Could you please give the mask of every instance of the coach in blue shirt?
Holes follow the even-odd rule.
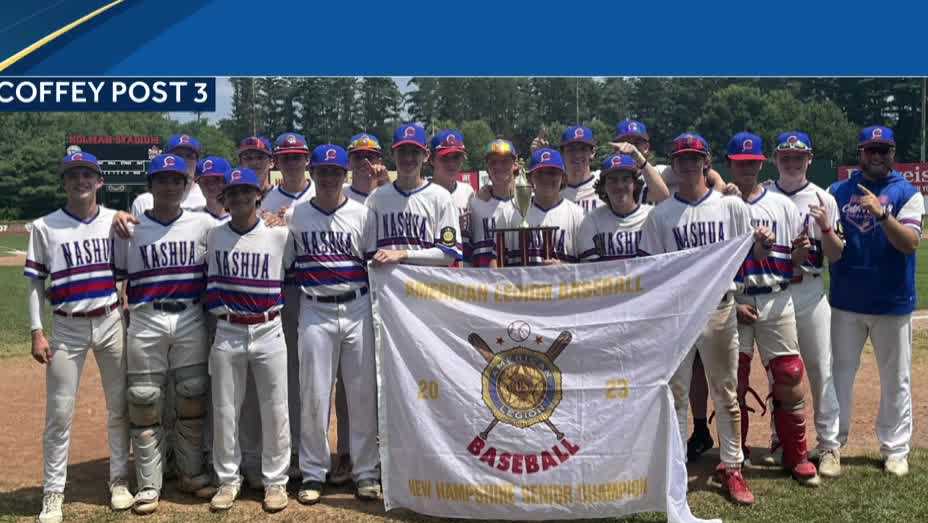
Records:
[[[830,298],[832,309],[831,327],[835,387],[840,407],[839,442],[846,446],[852,415],[853,385],[863,346],[868,336],[872,342],[880,376],[881,392],[876,428],[886,471],[897,476],[908,474],[907,455],[909,451],[913,424],[911,388],[911,315],[916,303],[915,282],[915,256],[921,233],[921,217],[924,207],[921,193],[893,169],[895,145],[892,129],[873,125],[862,130],[859,137],[859,170],[853,172],[847,180],[837,182],[829,189],[837,201],[846,244],[841,259],[830,266],[831,277]]]

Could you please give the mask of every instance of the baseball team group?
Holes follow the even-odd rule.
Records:
[[[654,165],[650,137],[642,121],[623,120],[610,140],[613,150],[594,173],[596,140],[587,126],[569,126],[554,148],[538,137],[524,166],[510,140],[492,139],[483,152],[490,183],[476,191],[456,179],[469,152],[459,130],[441,129],[430,140],[421,124],[403,124],[394,131],[392,149],[397,175],[391,183],[378,138],[366,132],[353,137],[347,147],[327,143],[311,149],[304,135],[286,131],[273,142],[254,135],[239,142],[237,167],[222,157],[207,155],[196,137],[173,135],[147,168],[148,192],[136,197],[130,213],[103,208],[96,199],[104,179],[97,159],[91,153],[71,150],[59,167],[66,205],[32,223],[26,265],[33,358],[46,366],[47,406],[44,439],[43,523],[61,521],[72,422],[82,366],[91,349],[100,371],[106,403],[111,507],[146,514],[157,510],[165,479],[177,479],[178,490],[208,500],[213,511],[230,509],[243,488],[264,489],[263,508],[272,513],[288,507],[288,479],[299,479],[298,502],[318,503],[326,485],[354,482],[358,499],[381,499],[375,354],[368,266],[399,263],[454,267],[496,267],[527,258],[531,265],[596,262],[678,251],[753,234],[753,248],[670,383],[683,439],[690,409],[696,424],[687,446],[690,461],[714,446],[706,418],[708,396],[714,401],[721,461],[714,475],[723,492],[736,504],[755,503],[741,468],[750,458],[747,447],[749,372],[755,347],[767,372],[773,433],[768,461],[781,465],[801,484],[813,486],[841,474],[840,448],[847,443],[852,416],[853,385],[865,340],[871,340],[880,375],[880,404],[875,426],[887,474],[905,475],[912,429],[911,314],[915,306],[915,254],[921,234],[922,194],[894,169],[895,142],[892,128],[867,126],[859,134],[859,170],[825,190],[806,179],[814,149],[810,135],[798,130],[783,132],[768,150],[760,136],[740,131],[727,144],[728,183],[712,167],[709,143],[690,131],[672,140],[669,165]],[[534,191],[525,219],[532,227],[556,227],[550,249],[538,233],[525,243],[507,239],[506,259],[500,259],[494,229],[518,226],[524,219],[513,200],[517,177],[523,170]],[[810,451],[806,438],[804,375],[809,380],[817,445]],[[330,407],[334,402],[338,424],[334,461],[329,444]],[[773,181],[758,180],[769,152],[779,176]],[[42,322],[42,301],[52,306],[53,332],[46,338]],[[129,492],[131,444],[137,493]],[[822,276],[827,258],[831,277],[827,295]],[[272,165],[283,175],[276,186],[269,180]]]

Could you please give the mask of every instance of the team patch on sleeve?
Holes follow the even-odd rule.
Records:
[[[454,228],[450,226],[447,226],[441,229],[440,239],[442,244],[448,247],[455,247],[457,243],[456,232]]]

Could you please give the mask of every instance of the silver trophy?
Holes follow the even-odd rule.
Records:
[[[524,229],[528,228],[529,224],[527,220],[527,214],[531,205],[533,192],[533,188],[528,182],[525,176],[524,172],[520,172],[515,181],[514,200],[516,206],[522,216],[522,220],[518,227]]]

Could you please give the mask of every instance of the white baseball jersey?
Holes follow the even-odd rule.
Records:
[[[653,210],[653,206],[639,204],[636,208],[626,215],[617,214],[610,206],[605,205],[597,208],[585,216],[580,228],[577,245],[580,260],[584,262],[601,261],[632,258],[638,255],[638,246],[641,236],[641,230],[649,214]]]
[[[304,190],[299,193],[295,194],[290,193],[278,186],[271,190],[263,197],[260,209],[275,213],[282,209],[288,209],[298,203],[308,201],[315,196],[315,186],[311,182]]]
[[[675,174],[669,165],[660,164],[654,166],[660,176],[661,176],[671,195],[677,191],[679,186],[679,176]],[[648,188],[646,184],[642,189],[639,195],[639,203],[653,203],[648,194]],[[640,170],[638,176],[640,180],[644,181],[644,174]]]
[[[747,202],[750,211],[752,228],[764,226],[775,235],[774,245],[766,259],[760,261],[748,256],[735,278],[736,282],[744,284],[745,288],[772,287],[792,280],[793,268],[791,258],[792,242],[801,232],[802,221],[796,205],[787,197],[782,194],[773,192],[764,187],[758,196]]]
[[[287,243],[292,243],[295,258],[292,274],[304,293],[311,296],[336,295],[368,286],[367,262],[377,251],[377,217],[371,209],[347,197],[343,204],[331,212],[323,211],[312,202],[294,207],[285,216],[291,233]]]
[[[395,182],[378,188],[369,198],[367,204],[377,214],[377,247],[383,249],[417,250],[437,248],[458,260],[462,259],[462,247],[458,214],[449,192],[439,185],[430,182],[410,192],[400,191]]]
[[[207,235],[208,269],[206,304],[210,312],[216,315],[236,314],[245,315],[268,313],[281,309],[283,305],[282,285],[286,268],[292,263],[292,247],[287,240],[288,230],[283,227],[267,227],[261,219],[249,231],[241,233],[235,230],[230,222],[214,228]]]
[[[206,241],[209,230],[213,228],[213,220],[207,213],[183,211],[179,217],[168,223],[161,223],[146,213],[141,216],[129,240],[115,238],[114,262],[117,279],[128,279],[127,295],[130,307],[134,308],[152,301],[196,301],[205,290],[206,252]]]
[[[530,226],[554,226],[558,227],[553,236],[554,257],[562,261],[573,263],[578,259],[576,244],[584,214],[582,209],[576,204],[566,199],[562,198],[559,203],[548,209],[543,209],[533,201],[528,212],[527,221]],[[535,231],[530,236],[528,251],[528,265],[539,265],[543,263],[543,237],[541,231]],[[518,243],[518,235],[512,235],[510,242],[511,261],[521,261],[521,247]],[[517,227],[522,220],[522,216],[516,211],[508,227]]]
[[[197,211],[203,210],[206,206],[206,200],[198,184],[191,182],[190,189],[185,198],[181,203],[181,208],[186,210]],[[145,211],[150,210],[153,206],[153,195],[148,191],[137,196],[133,202],[131,209],[132,214],[137,218],[141,217]]]
[[[231,220],[231,215],[227,212],[223,212],[223,214],[219,215],[213,213],[207,209],[204,209],[203,212],[212,218],[213,223],[214,227],[224,224]]]
[[[765,185],[770,192],[782,194],[790,198],[797,208],[802,222],[801,228],[805,229],[812,243],[807,261],[799,268],[803,273],[811,275],[823,273],[824,255],[822,248],[822,235],[821,230],[817,223],[809,214],[809,205],[820,206],[818,195],[824,203],[829,226],[836,229],[840,218],[836,201],[832,195],[812,182],[808,182],[795,192],[788,192],[782,189],[776,181],[768,181]]]
[[[450,191],[454,205],[457,210],[459,218],[459,229],[461,234],[464,259],[470,263],[472,255],[470,251],[471,236],[470,207],[470,202],[474,199],[475,193],[470,184],[455,181],[453,187]]]
[[[117,301],[114,273],[112,267],[113,242],[110,233],[115,211],[98,206],[98,213],[88,220],[80,220],[61,208],[33,222],[24,269],[25,277],[43,280],[50,276],[52,283],[46,294],[54,310],[70,313],[85,312],[111,305]]]
[[[346,197],[355,201],[365,206],[366,201],[370,194],[355,189],[349,184],[344,184],[343,187],[343,193]]]
[[[720,193],[710,190],[697,202],[688,202],[677,194],[666,200],[652,210],[642,229],[642,236],[639,242],[639,250],[646,255],[666,253],[712,244],[733,238],[751,231],[750,218],[750,211],[747,206],[740,198],[732,196],[724,196]]]
[[[588,214],[598,207],[605,206],[605,203],[598,196],[595,191],[594,186],[599,177],[599,172],[597,171],[592,173],[589,179],[577,185],[568,184],[561,192],[562,197],[580,206],[584,214]]]
[[[513,203],[513,198],[503,199],[492,196],[490,200],[486,202],[474,197],[470,203],[470,241],[471,263],[477,267],[485,267],[489,266],[490,261],[496,259],[497,255],[495,235],[491,231],[498,226],[503,228],[511,225],[517,216],[522,219]]]

